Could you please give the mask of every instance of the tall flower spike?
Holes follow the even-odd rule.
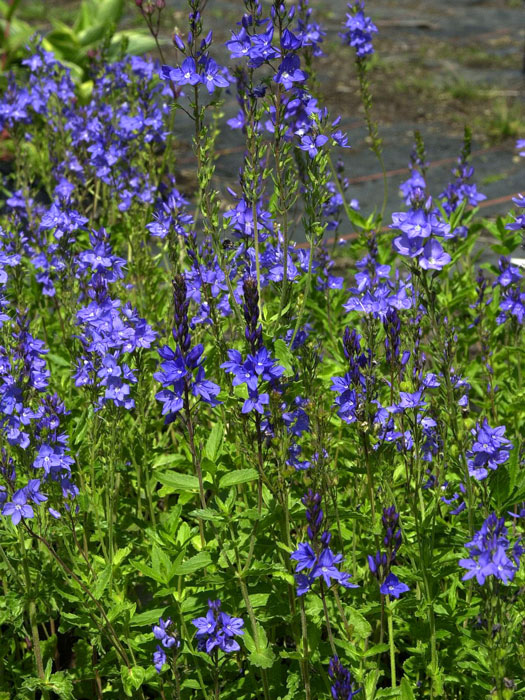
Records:
[[[182,355],[185,356],[191,345],[191,336],[189,332],[188,315],[189,300],[187,297],[187,288],[185,278],[180,274],[176,274],[172,282],[173,288],[174,314],[173,336],[176,343],[178,343]]]
[[[328,674],[332,682],[331,693],[333,700],[351,700],[361,689],[354,690],[354,687],[350,671],[344,667],[338,657],[335,656],[330,659],[329,665]]]
[[[323,519],[323,512],[321,508],[321,495],[310,490],[302,497],[302,503],[307,507],[306,516],[308,524],[307,534],[313,545],[305,542],[299,543],[297,550],[292,553],[290,558],[296,562],[296,571],[295,576],[297,587],[297,595],[302,596],[309,591],[317,578],[322,578],[327,587],[332,586],[332,579],[346,588],[354,588],[359,586],[350,583],[350,574],[338,570],[337,565],[343,562],[342,554],[335,555],[329,547],[331,536],[329,532],[325,531],[318,537]],[[306,573],[298,573],[306,569]]]
[[[243,282],[244,303],[243,306],[244,317],[246,322],[245,335],[246,339],[250,345],[251,352],[254,353],[262,347],[262,326],[258,324],[259,316],[259,298],[256,279],[252,277],[246,277]]]
[[[364,11],[364,0],[358,1],[347,6],[350,12],[347,16],[347,21],[345,25],[348,31],[340,34],[344,42],[355,48],[357,57],[361,58],[374,53],[372,41],[372,34],[377,33],[378,29],[369,17],[365,16]]]
[[[321,495],[312,491],[310,488],[307,493],[302,497],[301,501],[306,508],[306,517],[308,524],[307,532],[309,539],[313,542],[316,540],[321,528],[323,519],[323,512],[321,508]]]

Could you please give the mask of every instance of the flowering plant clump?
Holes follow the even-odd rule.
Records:
[[[72,62],[60,60],[37,35],[20,63],[1,81],[0,294],[0,651],[0,698],[55,699],[290,700],[404,698],[521,698],[525,693],[523,534],[525,529],[524,352],[523,193],[509,193],[507,216],[481,218],[485,196],[476,186],[469,128],[451,180],[431,188],[424,144],[418,133],[394,214],[388,192],[373,212],[357,201],[346,166],[356,157],[342,116],[331,109],[323,88],[323,61],[335,42],[357,79],[370,146],[383,168],[381,138],[374,117],[370,63],[382,37],[362,0],[344,8],[334,27],[321,25],[315,3],[304,0],[236,3],[239,14],[218,46],[213,2],[187,0],[188,18],[180,16],[169,53],[161,32],[168,23],[164,0],[137,0],[137,11],[156,43],[159,60],[128,55],[109,62],[110,39],[90,58],[88,80],[82,84]],[[217,166],[224,152],[238,160],[226,187]]]

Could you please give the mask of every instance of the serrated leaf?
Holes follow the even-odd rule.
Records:
[[[251,664],[259,668],[268,669],[272,667],[275,661],[275,656],[271,648],[267,648],[257,651],[251,652],[248,658]]]
[[[363,615],[356,610],[351,608],[346,608],[346,610],[350,626],[354,628],[355,633],[362,639],[365,639],[370,636],[372,629],[370,625]]]
[[[224,434],[224,427],[222,422],[218,421],[211,430],[205,448],[205,455],[210,461],[215,462],[222,452],[221,448]]]
[[[163,617],[167,607],[165,607],[149,610],[134,614],[131,619],[130,625],[134,627],[149,626],[158,623],[159,618]]]
[[[175,492],[190,492],[199,490],[199,482],[197,477],[192,475],[183,474],[173,471],[165,472],[156,475],[158,480],[164,485],[170,488]]]
[[[157,456],[154,460],[152,465],[154,469],[163,466],[169,465],[173,466],[187,462],[186,458],[180,454],[173,455],[167,454],[163,454]]]
[[[108,564],[97,576],[95,583],[92,589],[92,593],[95,599],[99,600],[108,585],[111,579],[112,573],[112,564]]]
[[[203,520],[214,521],[218,521],[222,520],[222,515],[215,510],[208,508],[203,509],[195,509],[190,512],[189,515]]]
[[[363,658],[366,658],[380,654],[381,654],[389,650],[389,646],[385,643],[380,643],[382,644],[377,644],[371,647],[363,654]]]
[[[211,563],[211,557],[207,551],[200,552],[183,563],[172,567],[172,575],[187,575],[206,567]]]
[[[277,339],[274,344],[274,354],[279,363],[285,368],[287,376],[293,374],[293,368],[294,356],[292,352],[287,345],[283,339]]]
[[[253,481],[258,478],[258,471],[252,468],[248,468],[246,469],[241,469],[230,472],[222,477],[219,482],[219,488],[227,488],[236,485]]]
[[[407,678],[403,677],[400,683],[400,696],[402,700],[416,700],[411,686]]]
[[[132,550],[131,544],[123,548],[118,549],[113,558],[113,566],[119,566],[130,553]]]
[[[150,567],[140,561],[133,561],[132,565],[145,576],[154,580],[162,584],[165,582],[164,577],[159,575]]]
[[[145,671],[142,667],[136,666],[129,668],[126,666],[121,666],[121,675],[123,687],[125,692],[128,697],[134,697],[134,691],[139,689],[145,679]]]

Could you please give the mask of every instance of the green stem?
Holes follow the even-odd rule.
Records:
[[[350,223],[353,224],[353,220],[354,218],[352,210],[346,199],[346,194],[337,175],[337,172],[334,165],[330,152],[328,152],[328,161],[331,172],[333,177],[334,183],[338,192],[342,199],[343,207],[347,217]]]
[[[259,523],[261,519],[263,496],[263,481],[264,473],[263,466],[262,439],[260,417],[257,413],[255,418],[256,422],[257,448],[257,469],[258,473],[257,494],[257,512],[258,516],[251,533],[248,553],[245,565],[243,569],[243,574],[248,571],[252,560],[255,546]]]
[[[32,641],[36,667],[38,676],[41,681],[46,681],[45,676],[36,615],[36,606],[34,600],[30,598],[27,605],[27,610],[30,622]],[[27,558],[24,537],[20,528],[18,531],[22,556],[23,570],[27,594],[31,596],[31,591],[33,590],[29,568]],[[45,700],[48,700],[49,696],[47,690],[42,689],[42,695]]]
[[[307,276],[305,289],[301,306],[296,322],[293,334],[289,344],[289,348],[292,348],[296,336],[300,327],[306,306],[306,302],[310,292],[313,260],[314,242],[313,237],[310,241],[310,245]]]
[[[389,646],[390,662],[391,676],[391,687],[395,688],[397,684],[396,679],[395,647],[395,642],[393,624],[393,613],[391,601],[388,596],[386,607],[387,609],[387,620],[388,626]]]
[[[310,700],[311,694],[309,672],[309,649],[308,644],[307,623],[304,605],[304,600],[301,596],[300,603],[302,639],[302,664],[304,686],[305,688],[306,700]]]
[[[320,584],[321,598],[322,600],[324,613],[327,632],[330,645],[333,656],[337,656],[333,635],[326,602],[326,598],[324,588],[324,584],[323,580],[320,580]]]
[[[194,435],[194,430],[189,401],[189,392],[187,384],[185,387],[184,399],[185,421],[188,434],[188,442],[190,449],[194,470],[198,478],[200,501],[202,510],[206,508],[206,503],[201,465],[198,456],[195,444]],[[198,519],[202,549],[204,549],[206,544],[204,530],[203,520],[199,517]]]
[[[238,578],[241,589],[241,593],[247,610],[250,621],[254,641],[257,652],[260,650],[260,644],[256,620],[249,596],[248,590],[245,581],[240,572],[239,571]],[[268,678],[266,669],[261,669],[261,676],[263,687],[263,691],[265,700],[270,700]]]

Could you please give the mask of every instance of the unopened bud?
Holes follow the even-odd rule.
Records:
[[[186,51],[185,50],[185,46],[184,43],[182,39],[178,34],[174,34],[173,37],[173,42],[178,49],[182,52]]]

